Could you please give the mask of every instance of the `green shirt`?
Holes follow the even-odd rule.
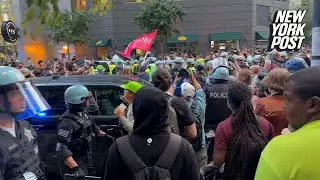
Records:
[[[294,132],[288,135],[282,135],[275,138],[268,144],[262,153],[260,159],[256,172],[255,180],[319,180],[320,178],[320,121],[315,121],[305,125],[301,128]]]

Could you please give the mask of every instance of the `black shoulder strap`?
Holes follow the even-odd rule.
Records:
[[[129,136],[124,136],[122,137],[117,139],[116,142],[119,152],[124,162],[131,171],[134,174],[147,167],[143,161],[141,159],[136,153],[132,147],[130,143]]]
[[[175,134],[171,133],[168,144],[167,144],[166,148],[160,157],[157,163],[156,162],[156,166],[169,170],[174,162],[180,150],[181,142],[181,137]]]

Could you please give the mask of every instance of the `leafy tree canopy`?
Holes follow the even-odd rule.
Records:
[[[170,37],[175,34],[180,33],[181,30],[176,27],[177,19],[182,21],[186,13],[181,6],[177,5],[173,0],[148,0],[145,5],[138,10],[134,15],[134,21],[143,31],[150,32],[158,28],[158,36],[160,37],[160,41],[162,42]]]
[[[54,42],[58,43],[77,44],[81,44],[85,43],[88,39],[88,28],[89,24],[92,19],[92,15],[89,12],[85,11],[75,11],[73,12],[65,11],[60,13],[57,17],[53,18],[49,18],[47,22],[47,26],[50,36],[50,37]]]
[[[25,28],[29,26],[33,21],[33,20],[38,18],[39,22],[38,24],[42,25],[46,24],[49,20],[50,19],[59,18],[61,12],[60,11],[58,5],[59,0],[26,0],[26,5],[27,3],[28,10],[25,14],[25,18],[22,24]],[[112,4],[112,0],[92,0],[93,3],[89,12],[94,15],[98,15],[102,16],[106,14],[107,10],[111,8]],[[26,30],[24,30],[23,34],[26,35]]]
[[[305,38],[304,43],[309,44],[309,46],[312,42],[312,11],[312,0],[302,0],[301,5],[298,9],[302,10],[306,10],[306,12],[305,16],[303,20],[303,23],[306,23],[306,25],[304,29],[304,31],[306,39]]]

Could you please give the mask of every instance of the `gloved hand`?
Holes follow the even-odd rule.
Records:
[[[85,175],[84,171],[80,168],[77,166],[71,169],[71,171],[73,176],[77,179],[82,179],[83,178],[84,180]]]

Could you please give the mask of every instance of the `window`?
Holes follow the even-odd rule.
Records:
[[[108,116],[114,115],[114,111],[116,107],[122,103],[120,97],[123,93],[122,89],[118,88],[101,88],[93,90],[91,90],[95,92],[96,99],[99,106],[99,115],[110,115]]]
[[[270,22],[270,7],[261,5],[257,5],[256,8],[256,25],[259,26],[269,26]]]
[[[47,88],[38,87],[38,88],[42,94],[46,99],[48,103],[51,107],[52,109],[48,112],[48,116],[57,115],[62,115],[66,110],[66,106],[64,100],[64,91],[65,91],[67,87],[61,86],[54,86],[50,88],[46,87]]]
[[[214,51],[225,51],[230,52],[234,49],[238,49],[239,47],[239,40],[229,40],[225,41],[211,41],[211,49]]]
[[[197,42],[190,42],[186,43],[173,43],[167,44],[169,51],[172,51],[182,53],[191,53],[196,52],[197,46]]]
[[[86,7],[87,3],[86,0],[76,0],[76,9],[86,10],[87,8]]]

